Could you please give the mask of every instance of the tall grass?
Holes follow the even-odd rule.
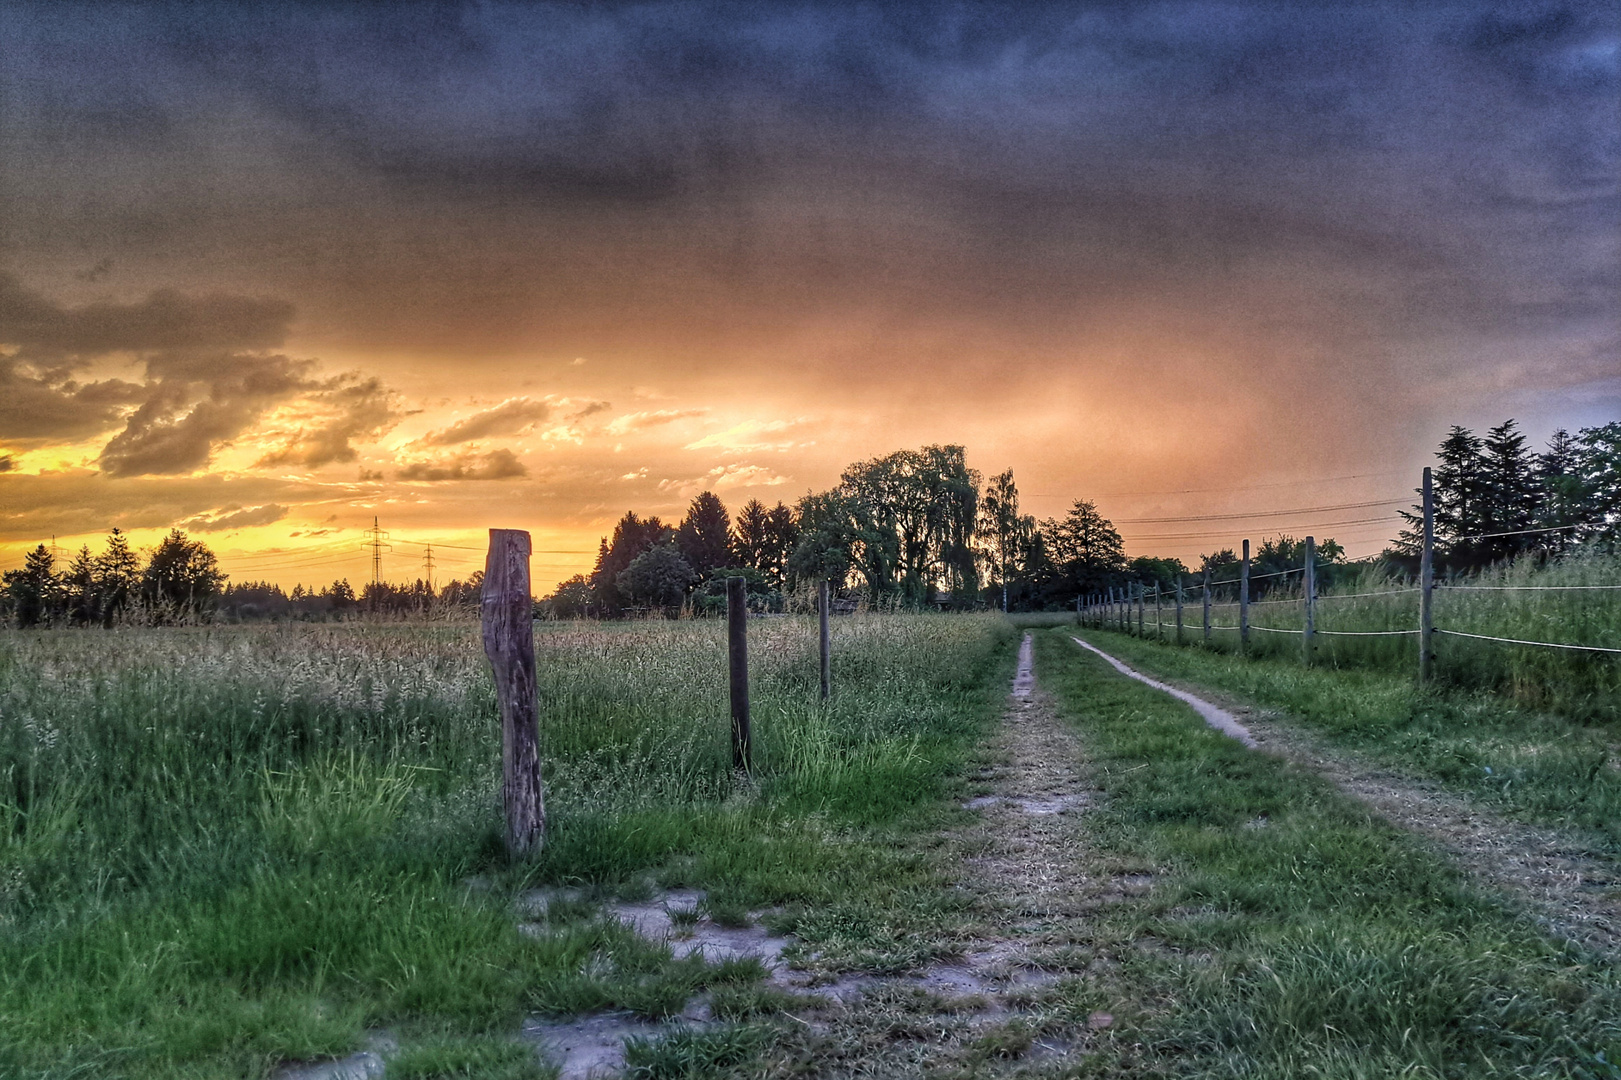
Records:
[[[750,782],[730,770],[723,622],[538,625],[537,648],[550,831],[545,857],[534,867],[507,868],[499,845],[499,727],[476,625],[345,624],[0,633],[0,1075],[242,1075],[262,1072],[280,1059],[348,1048],[371,1023],[435,1022],[479,1029],[515,1024],[522,1011],[622,1005],[655,1013],[679,1005],[709,974],[642,946],[611,925],[584,924],[542,941],[517,934],[511,895],[537,880],[619,886],[650,873],[677,874],[752,901],[862,891],[851,875],[884,873],[832,834],[894,819],[932,791],[988,719],[1012,632],[996,618],[915,615],[835,619],[833,701],[817,701],[814,621],[795,617],[750,624],[757,769]],[[582,961],[595,953],[612,958],[601,972]]]
[[[1556,587],[1621,585],[1621,556],[1581,552],[1551,564],[1527,560],[1437,584],[1434,611],[1436,629],[1520,640],[1621,649],[1621,589],[1557,591]],[[1621,656],[1509,644],[1436,634],[1434,675],[1443,682],[1504,693],[1524,704],[1597,720],[1621,719]],[[1316,606],[1314,664],[1417,672],[1419,593],[1414,582],[1372,569],[1352,581],[1320,592]],[[1305,611],[1298,574],[1259,584],[1250,608],[1252,656],[1303,659],[1302,629]],[[1231,652],[1239,650],[1238,607],[1234,586],[1218,588],[1212,607],[1211,648]],[[1184,616],[1186,643],[1202,643],[1199,591],[1189,590]],[[1172,608],[1165,604],[1162,629],[1167,641],[1175,638]],[[1154,614],[1150,603],[1144,632],[1154,636]],[[1401,632],[1401,636],[1379,637],[1354,635]]]

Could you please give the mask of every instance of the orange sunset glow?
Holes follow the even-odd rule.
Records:
[[[69,553],[119,527],[145,547],[175,527],[207,541],[233,582],[369,581],[373,519],[388,535],[382,577],[440,580],[479,569],[489,527],[532,531],[537,589],[592,567],[600,539],[627,509],[677,520],[698,492],[774,504],[831,486],[847,464],[904,447],[956,442],[984,476],[1013,468],[1028,512],[1047,518],[1089,498],[1123,533],[1128,553],[1184,558],[1280,531],[1337,537],[1354,557],[1380,551],[1446,428],[1517,418],[1533,440],[1621,416],[1618,36],[1613,12],[1539,26],[1465,5],[1416,9],[1074,5],[976,18],[927,10],[751,7],[712,20],[671,8],[295,8],[197,10],[20,5],[4,42],[0,170],[0,569],[40,542]]]

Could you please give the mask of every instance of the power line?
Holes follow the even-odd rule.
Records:
[[[1231,530],[1170,534],[1135,534],[1123,535],[1123,539],[1135,542],[1154,540],[1197,539],[1219,538],[1231,535]],[[1344,521],[1314,523],[1312,527],[1327,528],[1385,523],[1390,519],[1384,518],[1369,518]]]
[[[1277,482],[1237,488],[1193,489],[1181,489],[1162,491],[1112,492],[1096,493],[1095,497],[1138,497],[1192,494],[1233,493],[1273,489],[1278,487],[1301,486],[1358,479],[1377,478],[1406,474],[1405,469],[1382,472]],[[1070,496],[1048,493],[1028,493],[1028,497],[1065,498]]]
[[[1313,513],[1324,513],[1391,505],[1404,504],[1409,500],[1402,498],[1280,510],[1248,513],[1230,513],[1173,517],[1154,517],[1130,519],[1118,519],[1121,524],[1173,523],[1206,521],[1247,520],[1269,517],[1277,517]]]

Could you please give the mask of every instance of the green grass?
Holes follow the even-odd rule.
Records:
[[[1621,586],[1621,556],[1583,552],[1551,564],[1525,560],[1437,586],[1433,618],[1438,629],[1521,640],[1621,649],[1621,589],[1596,589],[1592,586]],[[1435,638],[1434,678],[1443,685],[1501,694],[1527,707],[1553,712],[1584,722],[1621,722],[1621,656],[1495,643],[1439,634]],[[1417,630],[1419,594],[1413,583],[1371,571],[1342,586],[1321,591],[1315,613],[1314,663],[1330,667],[1363,668],[1411,676],[1417,669],[1417,637],[1338,637],[1329,632],[1371,633]],[[1297,632],[1304,625],[1299,575],[1255,582],[1250,655],[1302,662],[1302,638],[1296,633],[1269,633],[1266,628]],[[1239,651],[1238,610],[1234,585],[1215,590],[1210,649],[1225,652]],[[1200,590],[1190,580],[1184,614],[1184,641],[1197,644],[1202,637]],[[1174,599],[1163,600],[1158,634],[1152,598],[1146,604],[1145,635],[1174,640]]]
[[[1520,706],[1497,693],[1444,686],[1421,691],[1412,676],[1367,668],[1302,667],[1293,657],[1270,655],[1248,659],[1231,653],[1179,647],[1111,632],[1086,630],[1087,639],[1148,674],[1221,690],[1280,713],[1334,742],[1418,777],[1429,778],[1520,820],[1576,830],[1602,849],[1621,855],[1621,770],[1613,765],[1621,732],[1616,724],[1586,723]]]
[[[1037,671],[1081,733],[1106,799],[1090,823],[1095,838],[1116,858],[1152,863],[1158,874],[1148,899],[1113,916],[1138,943],[1112,978],[1123,1005],[1121,1029],[1089,1066],[1097,1073],[1290,1080],[1300,1077],[1596,1077],[1621,1055],[1621,985],[1612,966],[1543,937],[1529,920],[1472,887],[1448,864],[1314,777],[1209,730],[1185,705],[1116,673],[1057,630],[1038,639]]]
[[[893,968],[933,954],[958,912],[929,859],[895,839],[928,827],[941,786],[970,754],[1003,698],[1013,631],[996,617],[861,616],[834,621],[834,701],[817,703],[814,624],[808,619],[761,619],[750,625],[757,768],[754,783],[738,783],[727,747],[724,626],[718,621],[616,625],[541,624],[537,640],[550,833],[540,860],[508,867],[500,847],[498,720],[476,626],[343,625],[0,633],[0,1076],[262,1077],[281,1062],[350,1052],[376,1027],[397,1031],[411,1075],[525,1075],[508,1045],[523,1015],[624,1008],[655,1018],[677,1012],[694,991],[757,983],[760,967],[682,961],[599,915],[595,900],[674,885],[708,889],[707,908],[735,922],[746,909],[778,905],[777,920],[845,967]],[[554,905],[539,934],[520,934],[513,905],[521,891],[542,884],[580,886],[586,901]]]

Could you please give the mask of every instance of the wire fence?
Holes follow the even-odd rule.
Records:
[[[1328,589],[1316,587],[1322,567],[1316,563],[1252,573],[1247,539],[1241,565],[1224,567],[1221,574],[1189,575],[1175,588],[1135,585],[1081,598],[1078,612],[1083,623],[1171,642],[1259,656],[1296,651],[1304,662],[1417,669],[1421,676],[1501,688],[1540,703],[1563,701],[1610,717],[1621,713],[1621,556],[1584,549],[1551,562],[1529,558],[1450,580],[1414,579],[1387,568],[1369,569]],[[1569,531],[1563,526],[1541,530],[1517,530],[1514,535]]]

